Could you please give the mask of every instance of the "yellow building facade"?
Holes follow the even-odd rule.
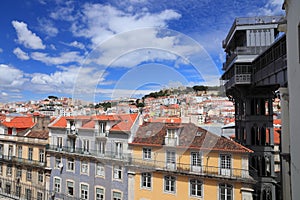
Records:
[[[158,199],[169,200],[179,200],[188,199],[192,200],[207,199],[217,199],[231,200],[235,199],[252,200],[252,186],[254,182],[249,173],[248,164],[248,155],[252,151],[226,138],[215,135],[192,124],[175,124],[149,123],[140,127],[135,137],[130,145],[132,152],[132,157],[130,165],[133,176],[129,182],[129,188],[133,187],[134,194],[130,199],[139,200],[154,200]]]

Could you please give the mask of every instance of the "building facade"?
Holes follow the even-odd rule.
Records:
[[[95,116],[61,117],[49,125],[51,139],[50,140],[50,145],[47,152],[50,154],[50,167],[52,171],[50,179],[50,186],[51,194],[54,199],[95,199],[99,200],[104,199],[117,199],[128,200],[128,173],[126,165],[129,158],[128,142],[137,129],[139,121],[138,114],[125,114],[123,115],[107,115]]]
[[[129,164],[130,168],[129,187],[132,200],[147,200],[160,198],[166,200],[177,200],[188,199],[192,200],[201,199],[224,199],[228,200],[235,199],[252,200],[253,185],[254,181],[249,174],[248,165],[248,156],[252,151],[229,139],[215,135],[190,123],[185,124],[165,123],[146,123],[139,128],[135,137],[130,146],[132,150],[132,158]]]
[[[46,127],[50,121],[49,118],[40,116],[33,116],[28,117],[18,117],[10,119],[1,123],[2,130],[5,130],[0,135],[0,193],[4,196],[16,199],[32,199],[43,200],[49,198],[48,184],[50,173],[49,169],[47,168],[46,155],[46,147],[48,143],[48,134],[49,132]]]

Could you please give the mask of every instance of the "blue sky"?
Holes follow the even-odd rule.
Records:
[[[196,84],[213,85],[218,85],[224,56],[221,44],[236,17],[284,14],[281,8],[283,0],[185,0],[123,0],[97,1],[33,0],[29,1],[17,0],[6,0],[1,2],[0,13],[0,102],[7,102],[42,99],[50,95],[62,96],[78,98],[96,102],[107,99],[116,99],[122,97],[139,97],[150,92],[166,87],[175,87],[180,85],[191,86]]]

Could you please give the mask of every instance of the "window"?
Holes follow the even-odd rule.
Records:
[[[57,137],[57,147],[60,151],[62,149],[63,145],[62,141],[62,137]]]
[[[165,176],[164,179],[164,191],[166,192],[170,192],[175,193],[176,187],[175,188],[176,178],[172,176]]]
[[[191,152],[191,170],[194,172],[200,172],[201,170],[202,160],[202,156],[200,152]]]
[[[37,192],[37,200],[43,200],[43,193],[41,192]]]
[[[74,171],[74,159],[72,158],[68,158],[67,165],[67,170],[70,171]]]
[[[176,129],[168,129],[167,132],[167,137],[170,138],[175,138],[176,133]]]
[[[151,180],[152,176],[151,173],[145,172],[147,173],[142,173],[141,176],[141,187],[144,188],[151,188]]]
[[[3,155],[3,144],[0,144],[0,156],[2,159]]]
[[[27,169],[26,178],[27,181],[31,181],[32,179],[32,170],[31,169]]]
[[[16,186],[16,192],[15,193],[17,197],[20,197],[21,195],[21,186],[17,185]]]
[[[143,159],[151,159],[152,158],[151,155],[151,148],[143,148]]]
[[[55,168],[60,168],[61,164],[61,157],[55,157]]]
[[[44,174],[43,171],[38,171],[38,182],[43,183],[44,178]]]
[[[12,174],[12,166],[11,165],[7,165],[6,175],[9,176],[13,175]]]
[[[3,171],[3,165],[4,164],[0,163],[0,175],[2,175]]]
[[[166,161],[167,167],[166,165],[167,169],[171,169],[172,170],[176,169],[176,156],[175,151],[167,151],[166,154],[166,159],[167,163]]]
[[[122,194],[119,192],[113,191],[113,200],[122,200]]]
[[[221,154],[220,157],[220,163],[221,161],[220,165],[221,171],[220,170],[221,175],[224,175],[229,176],[231,172],[231,156],[228,154]]]
[[[28,148],[28,160],[32,161],[33,159],[33,148]]]
[[[190,182],[190,195],[192,196],[201,197],[202,195],[202,181],[194,179],[191,179]]]
[[[73,196],[74,194],[74,183],[71,181],[67,181],[67,193],[69,196]]]
[[[105,141],[99,141],[97,144],[97,150],[98,154],[104,155],[105,153]]]
[[[83,142],[83,151],[85,152],[89,152],[89,140],[84,139]]]
[[[8,159],[12,159],[13,153],[13,146],[11,145],[9,145],[8,152]]]
[[[11,192],[11,184],[10,183],[6,183],[5,186],[5,193],[10,194]]]
[[[115,145],[115,155],[117,158],[121,158],[123,153],[122,147],[122,143],[120,142],[116,142]]]
[[[88,185],[84,184],[81,184],[81,199],[88,199]]]
[[[88,166],[89,166],[88,162],[84,161],[81,161],[81,173],[86,174],[88,174]]]
[[[21,180],[22,176],[22,168],[21,167],[17,167],[16,176],[16,178],[20,178]]]
[[[116,179],[122,179],[122,166],[116,165],[115,164],[113,171],[113,178]]]
[[[104,200],[104,189],[100,188],[96,188],[96,200]]]
[[[219,187],[219,196],[220,200],[231,200],[233,199],[232,192],[232,186],[228,184],[220,184]]]
[[[54,179],[54,191],[58,193],[60,193],[61,189],[61,179],[56,177]]]
[[[39,162],[44,163],[45,161],[45,151],[43,149],[39,149]]]
[[[17,155],[18,158],[22,158],[22,146],[18,146]]]
[[[25,191],[25,199],[27,200],[31,200],[32,194],[32,193],[31,189],[28,189],[28,187]]]
[[[105,176],[105,169],[103,164],[99,163],[97,163],[96,166],[96,175],[99,176]]]
[[[106,123],[105,122],[101,122],[100,124],[99,122],[100,133],[105,133],[106,129]]]

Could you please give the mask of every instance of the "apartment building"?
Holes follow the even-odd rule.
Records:
[[[139,200],[161,199],[168,200],[177,200],[188,199],[192,200],[201,199],[235,199],[252,200],[253,186],[255,182],[249,174],[248,159],[251,150],[229,139],[215,135],[191,123],[144,123],[138,130],[134,139],[129,145],[132,150],[132,158],[129,163],[131,174],[128,184],[129,193],[133,194],[130,199]]]
[[[76,117],[60,117],[49,125],[51,139],[50,140],[50,145],[47,151],[49,153],[50,167],[52,171],[50,179],[50,186],[51,194],[53,199],[117,199],[128,200],[128,171],[126,165],[129,158],[128,141],[131,141],[138,127],[139,121],[139,114],[121,114],[119,115],[78,116]]]
[[[46,156],[46,147],[48,143],[48,131],[47,126],[50,121],[49,117],[37,116],[27,116],[25,117],[22,116],[18,117],[9,117],[0,124],[1,129],[0,138],[0,194],[9,197],[16,199],[35,199],[39,200],[48,199],[48,186],[47,182],[50,176],[50,172],[47,167]]]

